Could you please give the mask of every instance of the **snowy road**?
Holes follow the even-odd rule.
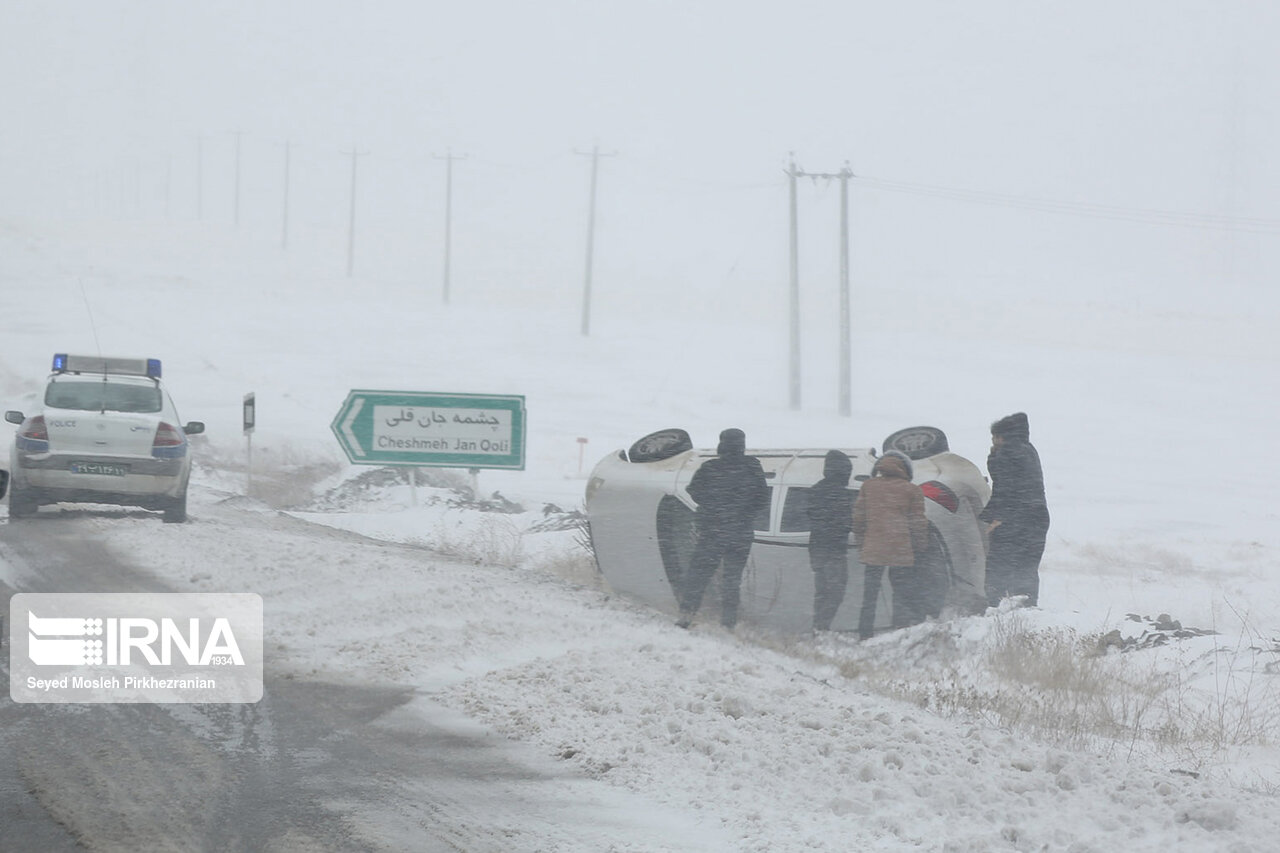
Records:
[[[647,813],[621,794],[494,734],[403,686],[387,683],[340,683],[274,666],[269,655],[264,699],[255,705],[0,705],[0,806],[8,843],[17,849],[332,850],[514,851],[584,845],[601,850],[649,850],[633,842]],[[135,523],[149,535],[174,532],[146,513],[47,510],[31,522],[0,525],[0,587],[5,592],[166,591],[165,583],[110,552],[102,529]],[[221,534],[237,528],[259,541],[272,534],[257,524],[237,524],[235,509],[223,508]],[[290,536],[334,538],[334,532],[290,521]],[[338,535],[360,548],[360,537]]]

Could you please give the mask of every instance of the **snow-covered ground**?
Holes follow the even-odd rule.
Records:
[[[787,409],[784,292],[728,308],[716,289],[686,295],[679,312],[601,292],[592,336],[579,335],[577,309],[524,290],[502,302],[462,296],[446,308],[433,291],[405,278],[336,278],[311,262],[228,230],[175,223],[0,223],[0,392],[6,408],[30,408],[55,350],[160,357],[183,418],[203,420],[189,525],[135,517],[88,517],[81,521],[179,590],[259,593],[265,601],[268,667],[275,672],[404,685],[619,791],[691,815],[702,839],[680,821],[681,849],[746,850],[1270,851],[1279,835],[1280,537],[1274,498],[1280,451],[1269,437],[1277,411],[1266,390],[1277,371],[1276,308],[1263,304],[1141,306],[1100,292],[1005,299],[996,318],[983,292],[947,293],[943,312],[873,289],[861,296],[855,348],[855,413],[839,418],[821,353],[812,353],[803,411]],[[724,426],[742,426],[752,446],[873,446],[895,428],[927,421],[948,431],[953,449],[983,463],[990,420],[1024,409],[1044,462],[1053,526],[1042,569],[1042,606],[919,626],[859,645],[842,636],[781,636],[702,625],[681,632],[666,615],[613,595],[592,568],[571,525],[592,462],[657,427],[684,426],[704,445]],[[413,488],[398,473],[347,465],[328,426],[350,388],[526,395],[529,425],[527,470],[478,474],[484,508],[464,499],[465,473],[440,471]],[[244,393],[259,401],[251,496],[239,416]],[[667,850],[677,830],[657,812],[633,850]]]

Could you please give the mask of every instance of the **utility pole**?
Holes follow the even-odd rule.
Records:
[[[197,219],[203,221],[203,146],[204,136],[197,136],[197,174],[196,178],[197,210]]]
[[[351,177],[349,223],[347,265],[347,277],[352,277],[354,266],[354,248],[357,178],[357,162],[359,156],[365,156],[369,152],[359,152],[353,144],[353,149],[350,153],[351,159]]]
[[[129,163],[130,176],[131,204],[133,208],[133,214],[136,216],[141,215],[142,209],[142,182],[141,165],[138,160],[134,159]]]
[[[235,130],[235,168],[234,201],[234,214],[233,219],[234,223],[238,228],[240,219],[240,200],[241,178],[241,140],[242,132]]]
[[[584,152],[574,152],[581,155],[590,156],[592,160],[590,178],[589,211],[586,251],[585,274],[581,332],[583,336],[589,336],[593,262],[598,161],[601,156],[615,156],[617,152],[601,155],[598,145],[595,145],[589,155]]]
[[[466,156],[455,157],[449,148],[445,157],[434,157],[446,161],[445,223],[444,259],[443,278],[443,303],[448,305],[450,298],[451,259],[452,207],[451,203],[452,191],[452,163],[455,159],[464,160]]]
[[[852,174],[847,161],[839,173],[841,204],[840,229],[840,347],[839,414],[843,416],[851,416],[851,333],[850,312],[848,216],[848,181]]]
[[[797,193],[797,178],[801,173],[796,167],[793,155],[788,168],[790,204],[790,286],[789,293],[790,317],[789,401],[791,410],[799,410],[801,405],[801,358],[800,335],[799,293],[798,232]]]
[[[283,200],[282,223],[282,249],[287,249],[288,245],[289,217],[290,173],[290,163],[291,145],[290,141],[286,139],[284,150]]]
[[[840,302],[839,411],[842,416],[851,415],[851,341],[848,228],[848,180],[855,176],[846,163],[838,173],[809,173],[796,169],[793,159],[788,170],[791,195],[791,409],[798,409],[800,400],[798,282],[798,234],[796,204],[796,177],[830,180],[839,180],[841,185],[840,198],[841,205],[839,242],[840,264]]]

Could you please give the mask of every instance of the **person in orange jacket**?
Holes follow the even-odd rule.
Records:
[[[852,514],[852,529],[862,562],[865,566],[863,600],[859,624],[859,634],[862,639],[870,639],[874,630],[876,606],[884,573],[887,568],[893,592],[893,627],[897,628],[923,621],[925,613],[925,582],[922,568],[916,568],[917,555],[923,555],[928,544],[928,523],[925,516],[923,492],[912,482],[913,470],[910,459],[903,453],[891,450],[874,465],[871,478],[864,482],[854,503]]]

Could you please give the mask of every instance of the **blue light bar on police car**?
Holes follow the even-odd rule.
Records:
[[[161,360],[155,359],[114,358],[110,357],[71,355],[60,353],[53,356],[53,371],[57,373],[71,372],[76,373],[91,373],[144,376],[155,379],[160,378],[162,369]]]

